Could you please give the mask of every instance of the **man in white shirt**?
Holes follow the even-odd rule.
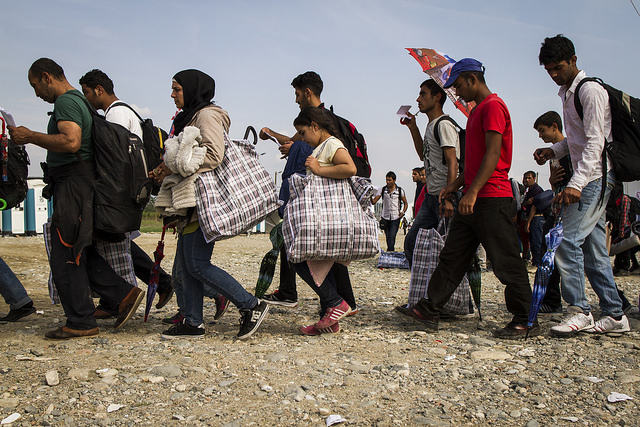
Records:
[[[387,251],[393,252],[395,249],[396,236],[399,228],[400,222],[406,212],[408,205],[404,192],[400,187],[396,185],[396,175],[393,171],[389,171],[386,175],[386,185],[381,189],[381,193],[371,198],[371,202],[373,205],[382,197],[383,204],[382,219],[386,220],[386,225],[384,229],[387,245]]]
[[[112,80],[101,70],[94,69],[86,73],[79,81],[84,95],[94,108],[103,110],[108,121],[119,124],[138,136],[142,141],[143,133],[140,120],[136,114],[131,108],[116,97]],[[133,285],[137,286],[136,276],[140,276],[141,280],[149,283],[150,271],[154,264],[153,260],[138,246],[132,240],[131,233],[125,233],[125,239],[121,242],[96,241],[96,247],[100,255],[104,257],[118,274]],[[161,269],[158,287],[159,300],[156,307],[161,308],[169,301],[173,293],[173,289],[171,285],[171,276]],[[94,315],[97,318],[110,318],[113,314],[114,309],[108,302],[101,300]]]
[[[436,228],[441,217],[439,198],[440,191],[458,177],[460,152],[460,144],[458,130],[443,111],[443,106],[447,98],[445,91],[432,79],[428,79],[421,84],[417,102],[420,112],[428,116],[429,121],[423,138],[417,126],[415,116],[407,113],[411,117],[402,121],[410,131],[415,149],[420,159],[424,161],[424,171],[426,175],[426,188],[424,200],[405,239],[404,246],[404,252],[411,267],[416,239],[419,229],[427,229]],[[453,199],[443,199],[442,214],[446,217],[452,217],[454,210]],[[436,136],[436,125],[439,137],[439,142]]]
[[[566,188],[556,196],[556,202],[564,204],[563,221],[564,237],[556,253],[555,263],[562,277],[562,294],[568,305],[568,316],[551,329],[552,334],[559,336],[570,336],[579,331],[596,333],[625,332],[630,330],[615,283],[605,241],[605,207],[615,180],[610,164],[603,165],[603,152],[605,140],[611,141],[611,114],[608,95],[605,89],[597,82],[586,82],[580,89],[579,94],[574,93],[577,86],[587,73],[578,69],[574,45],[569,39],[561,35],[545,39],[540,50],[539,60],[555,83],[560,86],[559,95],[562,101],[566,138],[550,147],[536,150],[534,157],[538,164],[570,154],[574,173]],[[595,323],[585,292],[585,273],[599,299],[602,317]],[[583,120],[577,113],[574,98],[578,94],[584,110]],[[606,178],[607,187],[602,192],[603,178]]]

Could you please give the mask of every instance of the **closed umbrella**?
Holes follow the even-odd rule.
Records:
[[[472,261],[470,268],[467,273],[469,284],[474,302],[477,309],[480,321],[482,320],[481,309],[481,289],[482,285],[480,261],[478,256],[479,255],[475,254]]]
[[[273,248],[268,252],[264,256],[260,266],[259,275],[255,290],[255,296],[260,299],[266,292],[272,282],[275,271],[275,267],[279,254],[280,250],[284,243],[282,232],[282,221],[270,231],[270,239]]]
[[[546,235],[545,240],[547,248],[545,253],[542,258],[541,263],[536,272],[535,276],[528,322],[529,327],[533,326],[537,317],[540,305],[546,293],[548,283],[554,268],[554,259],[556,251],[563,238],[563,230],[561,218],[560,216],[557,223]]]
[[[153,254],[154,256],[154,265],[151,271],[150,278],[148,284],[147,297],[145,311],[144,322],[147,322],[147,318],[152,306],[157,291],[159,280],[159,272],[161,260],[164,258],[164,243],[165,233],[167,228],[175,228],[175,225],[167,224],[163,226],[161,237]]]

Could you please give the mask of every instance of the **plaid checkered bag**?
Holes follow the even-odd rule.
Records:
[[[309,260],[333,260],[348,261],[373,257],[379,253],[378,230],[378,223],[370,209],[369,196],[375,191],[367,178],[354,177],[347,179],[335,179],[312,175],[294,175],[289,178],[289,183],[291,196],[284,213],[282,231],[289,260],[294,263]]]
[[[253,144],[246,140],[230,140],[228,134],[224,133],[225,151],[222,163],[212,171],[202,173],[196,180],[197,215],[206,240],[209,242],[228,238],[238,235],[259,223],[268,215],[278,208],[279,204],[274,181],[264,167],[260,163]]]
[[[431,277],[439,262],[439,256],[444,244],[448,230],[444,230],[442,235],[438,230],[444,229],[444,221],[441,221],[437,229],[420,229],[417,235],[414,252],[409,291],[408,304],[412,305],[418,302],[422,297],[426,297],[428,284]],[[443,313],[450,314],[470,314],[470,310],[471,300],[469,282],[466,274],[462,281],[443,308]]]
[[[409,269],[409,264],[404,253],[405,252],[394,252],[380,251],[380,254],[377,265],[377,268],[392,268]]]

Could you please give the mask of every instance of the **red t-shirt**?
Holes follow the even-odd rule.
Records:
[[[472,110],[467,121],[464,172],[465,182],[464,191],[466,191],[477,174],[486,152],[485,135],[486,131],[494,131],[502,134],[502,142],[500,158],[494,171],[489,179],[478,193],[478,197],[513,197],[508,175],[511,166],[513,145],[512,140],[512,126],[510,114],[504,101],[495,94],[491,94]]]

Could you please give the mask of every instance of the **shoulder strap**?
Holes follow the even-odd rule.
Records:
[[[585,83],[590,81],[598,83],[604,87],[604,83],[602,79],[595,77],[585,77],[580,81],[576,87],[574,95],[574,102],[575,108],[581,120],[583,120],[583,107],[579,96],[580,90]]]
[[[109,106],[105,112],[105,114],[113,107],[120,106],[124,106],[128,108],[136,115],[140,122],[144,122],[144,120],[136,111],[136,110],[126,103],[121,101],[118,101]]]
[[[96,116],[100,116],[96,109],[91,105],[87,99],[79,94],[74,92],[68,91],[69,94],[77,97],[84,101],[85,104],[89,110],[91,115]]]
[[[463,129],[457,124],[457,123],[454,119],[449,116],[445,115],[444,115],[437,119],[437,120],[434,126],[434,136],[438,144],[441,145],[441,141],[439,127],[442,121],[448,121],[452,123],[458,130],[459,131]]]

